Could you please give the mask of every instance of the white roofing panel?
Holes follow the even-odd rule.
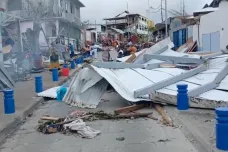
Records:
[[[213,73],[209,74],[198,74],[190,78],[184,80],[184,81],[197,84],[200,85],[204,85],[205,84],[213,81],[217,75],[217,73]]]
[[[144,88],[154,83],[150,80],[146,78],[141,74],[136,71],[135,71],[131,69],[120,69],[118,70],[111,70],[114,74],[117,79],[121,82],[122,82],[122,84],[128,88],[128,89],[132,94],[135,90],[139,89]]]
[[[213,90],[209,91],[200,95],[201,98],[210,99],[210,100],[223,101],[228,101],[227,98],[228,93],[224,91],[216,90]]]
[[[137,69],[133,69],[136,71],[142,75],[140,76],[142,76],[147,79],[153,82],[154,83],[156,83],[172,77],[173,75],[170,73],[177,73],[174,75],[178,75],[176,74],[180,73],[180,69],[175,69],[174,67],[172,72],[170,71],[164,72],[165,70],[165,68],[163,72],[161,68],[159,72],[159,70],[153,70]]]
[[[208,12],[213,12],[219,10],[219,8],[207,7],[208,8],[204,8],[200,10],[194,11],[194,13],[200,13],[203,12],[201,13]]]
[[[180,81],[180,82],[173,84],[165,88],[166,89],[172,90],[176,92],[177,92],[177,85],[180,84],[187,84],[188,85],[188,89],[189,91],[198,87],[199,87],[199,85],[187,82],[183,81]]]
[[[225,79],[223,79],[219,86],[216,88],[222,90],[227,90],[228,92],[228,76],[226,76]]]

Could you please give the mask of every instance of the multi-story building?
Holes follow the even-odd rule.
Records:
[[[8,13],[15,14],[13,15],[19,16],[22,18],[21,23],[21,33],[26,32],[27,27],[28,28],[32,28],[33,23],[35,18],[33,17],[39,14],[33,14],[38,12],[33,9],[40,9],[42,14],[39,19],[42,21],[42,26],[45,34],[41,34],[40,39],[41,43],[47,39],[48,39],[49,43],[49,44],[55,40],[59,35],[65,43],[69,42],[74,44],[78,43],[79,40],[80,43],[81,35],[82,23],[80,17],[80,8],[85,6],[78,0],[8,0]]]
[[[148,33],[148,19],[145,17],[139,14],[131,14],[127,13],[126,15],[119,17],[121,16],[118,16],[113,18],[109,18],[103,19],[106,21],[106,25],[108,29],[112,28],[121,30],[126,34],[124,35],[129,35],[126,33],[129,33],[141,35],[147,35]]]

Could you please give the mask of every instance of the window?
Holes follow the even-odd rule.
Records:
[[[7,8],[8,6],[8,11],[11,11],[22,10],[22,1],[20,0],[10,0],[9,2],[8,0]]]
[[[70,6],[70,10],[73,15],[74,13],[74,7],[72,6],[74,6],[71,2]]]
[[[65,10],[67,14],[68,12],[68,4],[69,3],[65,2]]]

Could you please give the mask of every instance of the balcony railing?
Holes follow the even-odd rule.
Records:
[[[40,15],[40,16],[36,14],[37,13],[32,10],[25,10],[11,11],[9,13],[22,18],[25,19],[33,19],[37,17],[43,19],[52,18],[56,18],[65,19],[65,20],[75,24],[80,27],[82,26],[82,23],[79,17],[78,18],[76,14],[74,14],[65,12],[60,9],[62,8],[55,8],[54,10],[54,8],[50,10],[47,10],[47,15],[43,14],[45,15]]]

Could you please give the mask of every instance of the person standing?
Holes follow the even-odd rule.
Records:
[[[92,44],[91,51],[90,52],[90,56],[93,56],[96,60],[97,58],[97,49],[98,49],[96,45],[94,44]]]
[[[70,42],[69,45],[70,57],[73,58],[75,54],[74,53],[74,48],[72,44]]]

